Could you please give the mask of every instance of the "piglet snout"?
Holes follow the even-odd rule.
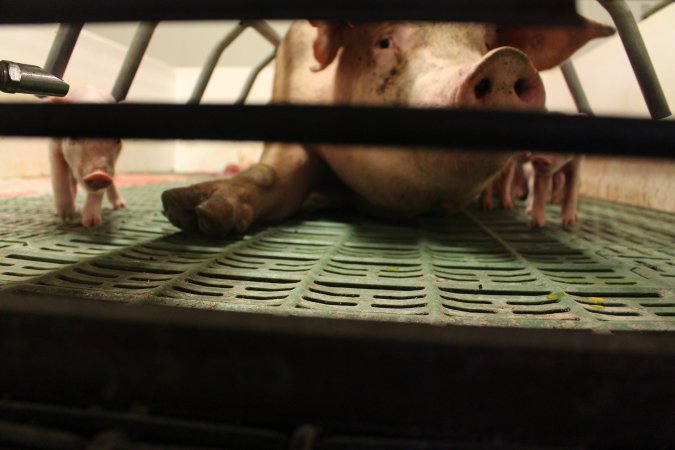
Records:
[[[84,177],[82,181],[87,188],[92,191],[96,191],[107,188],[113,183],[112,177],[108,174],[102,171],[94,171]]]
[[[488,53],[461,84],[457,92],[458,107],[474,107],[498,109],[543,109],[545,104],[545,91],[543,83],[536,69],[528,57],[518,49],[510,47],[501,47]]]

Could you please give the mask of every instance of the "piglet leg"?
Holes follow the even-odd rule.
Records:
[[[95,192],[88,192],[84,207],[82,213],[82,226],[89,227],[100,225],[102,221],[101,216],[101,209],[104,192],[100,190]]]
[[[514,209],[514,203],[513,194],[512,192],[516,169],[516,163],[511,163],[504,172],[501,176],[499,181],[501,186],[499,194],[500,196],[500,204],[501,208],[506,209]]]
[[[161,194],[165,215],[176,226],[187,231],[192,231],[214,236],[224,236],[231,232],[244,233],[254,222],[274,222],[282,220],[296,212],[314,186],[326,177],[327,170],[324,164],[317,156],[302,145],[268,144],[260,162],[231,178],[211,181],[182,188],[171,189]]]
[[[493,194],[495,179],[489,183],[481,193],[480,199],[480,203],[483,210],[491,210],[493,207]]]
[[[124,199],[118,190],[113,182],[106,190],[108,199],[115,209],[120,209],[126,207],[126,203]]]
[[[583,157],[581,156],[574,157],[565,167],[564,171],[566,178],[563,195],[561,213],[562,224],[565,226],[571,226],[576,224],[577,220],[577,213],[578,195],[580,184],[580,167]]]
[[[547,220],[546,215],[546,207],[552,186],[552,176],[548,174],[542,174],[535,170],[534,179],[534,183],[532,195],[533,200],[531,213],[532,217],[531,224],[533,228],[541,228],[545,226]]]
[[[49,150],[51,174],[51,179],[55,204],[55,208],[58,216],[64,221],[69,221],[75,218],[76,213],[75,206],[75,198],[77,186],[69,167],[63,156],[61,149],[61,140],[51,140],[49,146]]]

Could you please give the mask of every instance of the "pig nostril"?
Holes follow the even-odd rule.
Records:
[[[489,92],[491,88],[491,83],[490,79],[486,78],[484,78],[476,85],[474,89],[475,95],[477,99],[481,99],[485,97]]]
[[[514,86],[515,94],[516,92],[517,97],[521,98],[526,101],[531,90],[532,84],[525,78],[521,78],[517,80]]]

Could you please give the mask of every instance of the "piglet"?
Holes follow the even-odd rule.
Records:
[[[71,221],[76,217],[75,200],[78,184],[88,193],[82,213],[81,222],[83,226],[89,227],[101,224],[101,209],[103,196],[106,191],[109,200],[115,209],[124,208],[126,204],[113,182],[115,164],[121,149],[121,139],[97,139],[69,137],[50,139],[49,150],[52,184],[57,215],[64,221]],[[52,97],[45,101],[54,103],[115,103],[114,97],[95,87],[73,89],[65,98]]]
[[[561,221],[564,226],[571,226],[577,223],[577,204],[580,181],[579,173],[583,155],[548,154],[536,153],[531,157],[530,166],[525,165],[525,172],[528,179],[529,191],[526,210],[526,214],[531,214],[532,218],[531,223],[533,228],[540,228],[546,225],[547,220],[545,207],[548,202],[561,203]]]

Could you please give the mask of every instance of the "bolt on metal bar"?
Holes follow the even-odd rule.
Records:
[[[575,68],[571,60],[568,60],[560,67],[563,74],[565,81],[572,96],[578,111],[585,114],[592,116],[594,115],[591,107],[582,85],[579,79]]]
[[[213,49],[206,62],[194,87],[192,94],[187,103],[190,104],[199,104],[203,96],[207,86],[221,56],[225,49],[235,41],[252,23],[245,21],[240,21],[234,29],[229,32]]]
[[[275,59],[276,55],[276,49],[269,54],[266,58],[253,68],[247,79],[239,97],[235,102],[235,104],[244,104],[247,99],[254,84],[261,71]]]
[[[43,69],[61,79],[64,74],[77,41],[80,33],[84,24],[82,23],[71,23],[67,24],[60,24]]]
[[[115,83],[111,92],[111,94],[117,101],[121,101],[125,99],[145,53],[154,32],[157,26],[158,22],[144,22],[139,25],[128,50],[119,72]]]
[[[630,9],[624,0],[598,0],[603,7],[609,12],[616,26],[636,76],[651,115],[653,119],[660,119],[670,116],[671,112],[640,32],[635,19]]]

